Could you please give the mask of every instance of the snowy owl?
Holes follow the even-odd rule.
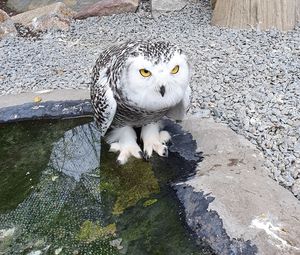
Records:
[[[189,85],[190,75],[190,67],[186,55],[176,45],[166,42],[135,41],[137,42],[128,42],[110,47],[102,52],[97,60],[92,72],[91,93],[91,99],[95,114],[95,118],[103,137],[105,134],[105,139],[110,145],[110,151],[119,152],[117,160],[118,164],[125,164],[130,156],[149,159],[154,151],[161,156],[168,157],[168,150],[166,143],[170,138],[169,132],[164,131],[160,120],[165,116],[175,120],[182,120],[188,106],[191,89]],[[141,127],[140,137],[143,143],[143,152],[137,142],[137,135],[134,128]]]

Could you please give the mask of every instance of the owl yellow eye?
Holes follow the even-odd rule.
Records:
[[[171,71],[172,74],[174,74],[178,73],[179,69],[179,65],[176,65]]]
[[[151,76],[151,72],[149,70],[145,69],[140,69],[139,71],[140,73],[143,77],[147,77]]]

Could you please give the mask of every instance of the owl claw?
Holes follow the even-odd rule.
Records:
[[[122,165],[126,163],[131,156],[132,156],[136,158],[142,158],[142,153],[141,149],[137,143],[136,140],[137,139],[136,134],[133,128],[129,126],[123,126],[125,127],[113,129],[108,135],[105,140],[110,144],[110,148],[109,151],[114,152],[119,152],[116,163],[120,165]]]
[[[143,153],[143,157],[147,162],[149,160],[151,156],[146,152],[148,151],[144,151]]]
[[[139,151],[139,154],[141,158],[145,159],[145,153],[141,151]]]
[[[154,151],[159,155],[163,157],[168,157],[168,147],[166,145],[160,144],[156,144],[152,147],[154,147]]]
[[[116,160],[117,165],[120,165],[118,166],[123,165],[121,161],[122,160]]]
[[[168,157],[168,148],[166,147],[163,152],[161,156],[164,157]]]
[[[168,157],[168,148],[166,145],[171,138],[170,134],[166,131],[160,131],[159,123],[153,123],[147,125],[142,128],[141,137],[143,141],[144,145],[144,157],[145,159],[149,159],[152,155],[153,151],[154,151],[160,156],[164,157]]]
[[[168,157],[168,148],[167,146],[162,144],[162,143],[157,142],[157,143],[149,145],[149,143],[144,150],[143,156],[145,160],[149,160],[152,155],[153,151],[154,151],[160,156],[164,157]]]

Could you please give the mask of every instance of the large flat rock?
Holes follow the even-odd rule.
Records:
[[[261,153],[245,138],[235,133],[225,125],[216,123],[211,119],[202,119],[190,117],[182,123],[184,128],[189,131],[197,142],[199,150],[204,152],[204,160],[199,164],[196,175],[185,183],[178,184],[185,187],[180,192],[187,193],[180,196],[184,203],[189,225],[199,238],[208,239],[217,254],[254,254],[257,247],[257,253],[266,255],[287,254],[295,255],[300,253],[300,203],[290,192],[268,177],[266,169],[263,167],[264,159]],[[215,238],[211,238],[214,234],[205,235],[201,221],[205,218],[199,214],[205,203],[209,204],[206,213],[214,213],[219,223],[219,227],[224,229],[215,234]],[[225,250],[223,240],[218,240],[218,233],[230,238],[228,242],[231,248]],[[241,239],[244,243],[236,245]]]
[[[70,23],[72,19],[75,14],[75,12],[68,8],[64,3],[59,2],[32,10],[13,16],[12,19],[15,23],[20,23],[25,26],[27,26],[34,30],[43,31],[50,29],[68,30]]]
[[[180,10],[185,7],[188,3],[190,1],[186,0],[167,0],[163,1],[157,0],[151,0],[151,3],[152,11],[166,12],[171,11],[175,11]]]
[[[75,18],[79,19],[83,19],[88,17],[97,16],[108,16],[110,15],[123,13],[134,12],[137,10],[139,4],[139,0],[101,0],[96,3],[85,8],[79,12],[78,13],[75,17]]]
[[[100,0],[21,0],[23,1],[17,0],[8,0],[7,3],[8,7],[15,10],[19,12],[23,12],[45,6],[53,3],[62,2],[74,10],[78,11]]]
[[[178,11],[182,10],[190,1],[186,0],[168,0],[164,1],[156,0],[151,0],[151,9],[152,15],[155,19],[159,17],[161,15],[163,15],[171,12]]]

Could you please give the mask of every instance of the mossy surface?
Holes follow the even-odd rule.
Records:
[[[116,154],[108,152],[108,146],[104,144],[101,153],[100,187],[100,191],[111,193],[114,197],[115,201],[111,212],[116,215],[120,215],[126,209],[136,204],[140,200],[148,197],[152,194],[158,193],[160,189],[157,178],[155,176],[151,164],[140,159],[135,159],[131,158],[127,164],[120,166],[116,163]]]
[[[115,239],[116,231],[116,224],[113,222],[106,222],[102,214],[101,206],[88,191],[84,185],[78,184],[77,188],[72,192],[71,196],[59,213],[52,221],[48,221],[43,227],[40,226],[35,230],[33,232],[37,231],[39,236],[47,236],[47,240],[51,245],[49,250],[49,254],[54,254],[55,249],[62,248],[62,254],[71,254],[76,253],[80,254],[103,255],[117,255],[119,254],[118,250],[110,245],[110,240]]]
[[[85,221],[84,221],[77,236],[78,240],[88,242],[88,243],[94,241],[98,239],[107,239],[115,235],[116,233],[116,224],[114,223],[108,225],[104,227],[100,226],[98,222],[94,223],[88,220],[87,220]]]

